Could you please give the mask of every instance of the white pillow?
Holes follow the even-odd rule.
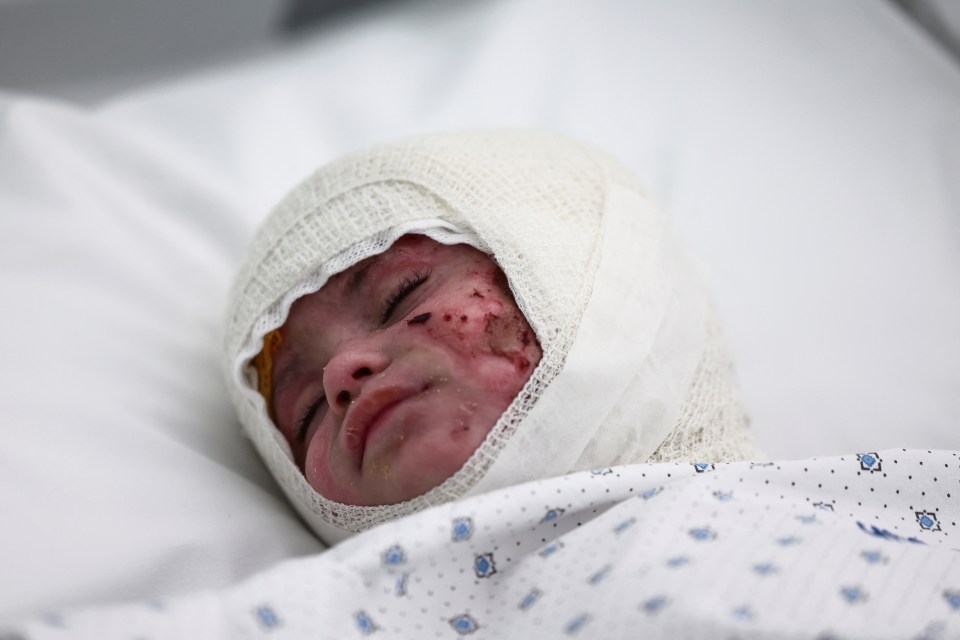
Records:
[[[0,297],[4,302],[0,328],[4,344],[0,368],[0,513],[4,514],[0,550],[0,615],[71,604],[146,597],[228,584],[283,557],[317,551],[321,547],[290,510],[241,434],[224,388],[218,363],[223,298],[249,230],[242,222],[242,208],[219,177],[201,171],[189,158],[173,157],[140,141],[135,131],[117,129],[63,106],[0,96]]]

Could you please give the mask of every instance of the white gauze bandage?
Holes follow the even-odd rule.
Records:
[[[379,523],[473,493],[578,470],[642,461],[718,461],[759,457],[748,430],[748,418],[738,399],[732,371],[707,290],[662,213],[648,200],[634,178],[605,153],[558,136],[535,132],[479,132],[418,136],[352,154],[322,168],[292,191],[258,230],[231,294],[226,333],[225,364],[230,390],[244,429],[287,496],[318,535],[329,544]],[[283,324],[294,300],[319,289],[329,277],[383,251],[405,233],[423,233],[443,243],[465,242],[491,254],[506,276],[519,307],[539,339],[544,355],[530,378],[481,445],[458,472],[434,489],[403,503],[381,506],[353,506],[329,501],[311,487],[293,461],[289,447],[272,422],[250,361],[262,348],[264,335]]]

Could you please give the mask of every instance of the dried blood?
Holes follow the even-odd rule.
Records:
[[[427,322],[431,317],[433,313],[427,312],[418,315],[407,322],[408,325],[423,324]]]

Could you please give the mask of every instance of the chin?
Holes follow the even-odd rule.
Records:
[[[356,506],[375,506],[397,504],[425,494],[458,472],[482,443],[491,428],[472,425],[469,431],[457,430],[445,433],[434,431],[430,433],[409,434],[401,446],[371,453],[371,465],[365,467],[356,484],[345,484],[337,479],[327,466],[320,466],[306,476],[309,484],[328,500]]]
[[[443,483],[448,478],[454,474],[462,465],[460,465],[450,473],[446,473],[444,469],[431,468],[425,474],[422,468],[408,474],[404,474],[388,481],[390,491],[383,492],[390,494],[390,500],[380,504],[394,504],[415,498],[424,494]]]
[[[429,452],[419,451],[417,456],[397,461],[392,476],[384,479],[390,490],[381,492],[382,495],[389,494],[392,499],[388,502],[384,501],[380,504],[392,504],[409,500],[424,494],[441,484],[460,470],[473,452],[475,447],[467,451],[446,447],[442,448],[432,448]]]

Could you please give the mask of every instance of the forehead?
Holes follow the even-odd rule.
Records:
[[[454,268],[459,265],[480,260],[492,261],[486,254],[466,244],[444,245],[424,235],[408,234],[400,238],[383,253],[364,259],[330,278],[318,292],[304,296],[296,301],[291,308],[287,323],[288,325],[309,310],[325,310],[339,314],[356,308],[358,301],[365,300],[365,295],[372,292],[381,293],[384,287],[396,284],[399,277],[406,275],[410,269]]]
[[[368,281],[391,275],[395,270],[411,260],[420,261],[443,259],[444,254],[449,254],[451,248],[441,244],[424,235],[405,235],[400,238],[383,253],[364,259],[346,270],[333,276],[318,292],[336,293],[341,297],[356,295]]]

